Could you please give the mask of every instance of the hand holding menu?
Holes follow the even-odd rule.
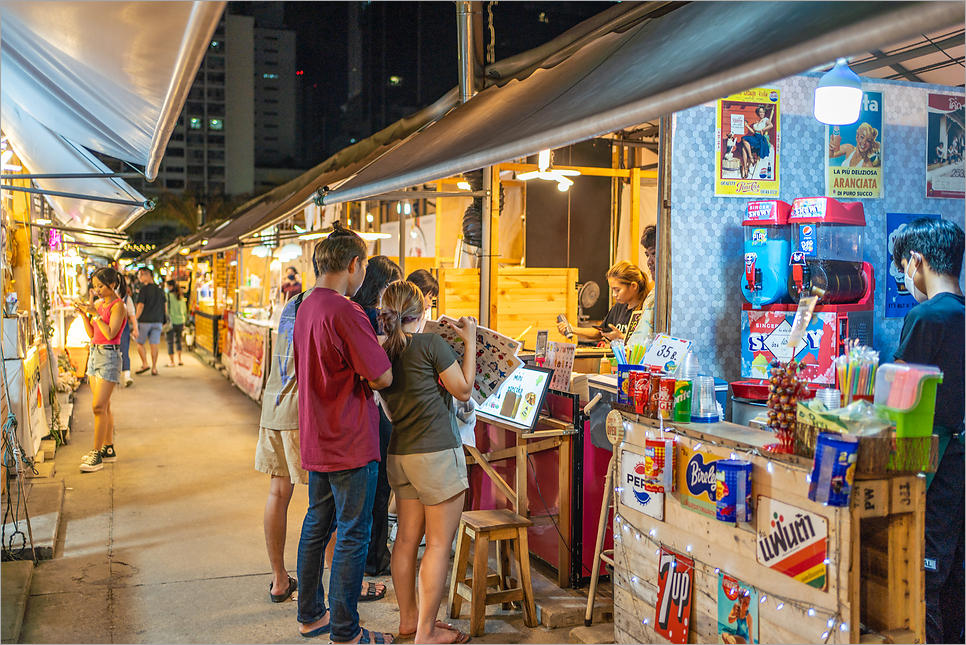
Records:
[[[517,355],[522,343],[484,327],[477,327],[476,360],[477,371],[472,397],[479,406],[491,395],[498,390],[505,380],[523,363]],[[464,342],[447,323],[456,324],[457,320],[442,315],[438,321],[427,321],[423,331],[440,335],[455,351],[461,363],[465,352]]]

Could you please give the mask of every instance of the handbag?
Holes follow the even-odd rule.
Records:
[[[164,320],[162,327],[162,333],[166,334],[173,330],[173,325],[170,317],[167,312],[170,308],[170,302],[168,294],[165,294],[166,306],[167,304]]]

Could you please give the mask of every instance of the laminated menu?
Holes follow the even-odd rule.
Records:
[[[484,401],[500,388],[503,383],[523,362],[518,356],[522,343],[485,327],[477,326],[476,364],[477,370],[472,397],[478,405],[482,405]],[[447,323],[458,324],[457,320],[442,315],[437,321],[428,321],[423,329],[424,333],[434,333],[440,335],[454,350],[462,363],[465,350],[463,341]]]

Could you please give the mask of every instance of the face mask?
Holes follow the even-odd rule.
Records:
[[[908,269],[912,262],[912,255],[907,263],[907,271],[904,275],[904,283],[906,288],[918,303],[925,302],[928,298],[926,294],[918,290],[914,282],[914,277],[918,270],[918,267],[914,268],[911,274],[908,273]]]

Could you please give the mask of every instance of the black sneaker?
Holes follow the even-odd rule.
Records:
[[[94,472],[103,469],[103,462],[100,451],[96,450],[92,450],[85,456],[80,465],[80,472]]]
[[[117,458],[113,445],[104,445],[100,451],[101,460],[106,463],[111,463],[116,462]]]

